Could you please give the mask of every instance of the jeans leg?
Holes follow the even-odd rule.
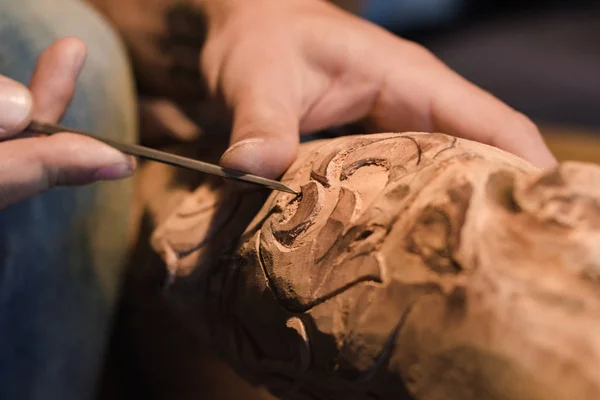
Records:
[[[120,273],[125,262],[132,182],[127,181],[100,183],[78,188],[58,188],[24,202],[0,211],[0,399],[90,399],[94,397],[119,284]],[[80,0],[0,0],[0,73],[25,83],[31,78],[37,56],[59,37],[76,36],[86,41],[90,53],[80,79],[74,100],[62,122],[67,125],[92,131],[110,138],[131,142],[136,141],[137,121],[133,83],[125,53],[115,34],[103,20]]]

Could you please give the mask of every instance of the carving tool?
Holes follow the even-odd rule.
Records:
[[[37,121],[32,121],[26,130],[50,135],[61,132],[68,132],[75,133],[87,136],[102,142],[124,153],[146,159],[174,166],[219,176],[228,179],[257,184],[264,187],[289,193],[298,194],[295,190],[277,181],[228,169],[212,164],[176,155],[161,151],[138,145],[122,143],[108,139],[103,138],[90,133],[56,124],[44,123]]]

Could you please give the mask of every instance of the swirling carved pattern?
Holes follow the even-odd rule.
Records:
[[[539,400],[594,399],[600,397],[600,338],[599,254],[596,245],[600,239],[600,169],[571,163],[542,174],[526,162],[489,147],[439,134],[385,134],[335,139],[310,146],[282,180],[302,188],[301,197],[273,193],[243,233],[234,258],[223,258],[211,268],[195,296],[203,301],[206,337],[238,370],[254,381],[267,384],[276,395],[297,399],[360,399]],[[558,341],[565,346],[546,346]]]

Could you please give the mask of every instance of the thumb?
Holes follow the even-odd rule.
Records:
[[[4,139],[20,132],[25,129],[29,122],[32,111],[32,97],[30,91],[23,85],[15,81],[4,76],[0,76],[0,140]]]
[[[221,163],[224,167],[239,171],[274,179],[282,175],[295,159],[298,148],[299,136],[299,126],[298,118],[289,107],[276,101],[260,100],[248,96],[242,99],[234,109],[234,120],[230,146],[221,159]]]

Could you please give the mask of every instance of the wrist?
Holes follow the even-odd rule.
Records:
[[[235,0],[189,0],[192,4],[192,6],[199,8],[206,18],[209,23],[219,25],[230,16],[240,10],[245,8],[249,5],[256,7],[258,0],[249,1],[247,0],[243,1]]]

